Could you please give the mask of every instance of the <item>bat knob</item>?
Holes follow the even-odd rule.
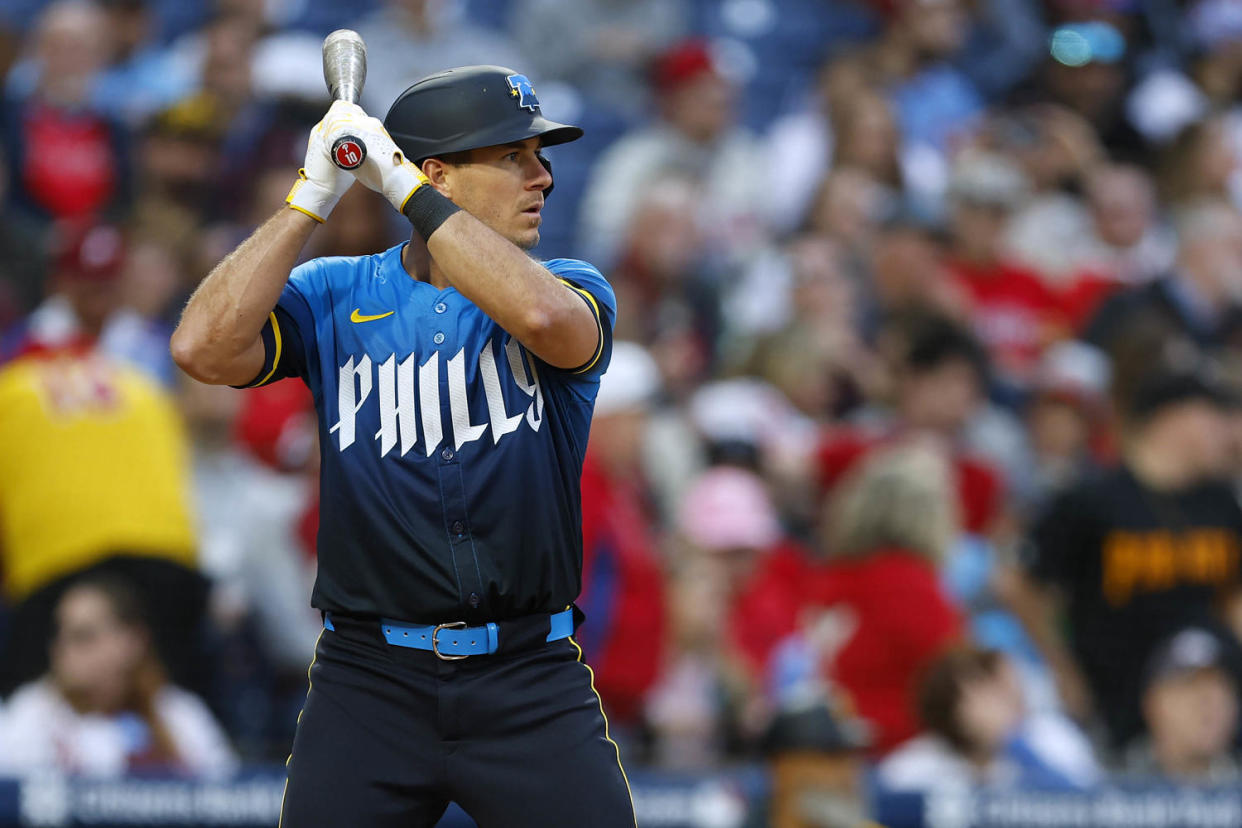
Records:
[[[345,170],[354,170],[366,160],[367,152],[365,144],[356,137],[348,135],[339,136],[331,145],[331,156],[334,163],[338,168]]]

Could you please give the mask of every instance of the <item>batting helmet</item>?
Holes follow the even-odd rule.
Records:
[[[542,137],[544,147],[574,141],[584,133],[580,128],[551,121],[542,116],[534,88],[526,76],[507,68],[489,65],[478,65],[451,69],[425,77],[407,88],[393,103],[384,119],[384,125],[399,148],[417,164],[433,156]]]

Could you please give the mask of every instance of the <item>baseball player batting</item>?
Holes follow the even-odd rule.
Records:
[[[310,386],[317,409],[322,460],[318,574],[311,601],[325,618],[289,763],[281,828],[433,826],[454,800],[483,827],[635,826],[628,784],[574,632],[582,564],[579,478],[598,381],[609,361],[616,300],[608,283],[592,265],[571,259],[534,260],[527,252],[539,240],[540,213],[554,180],[540,148],[575,140],[582,130],[545,119],[528,78],[508,68],[471,65],[418,80],[397,98],[382,123],[348,101],[336,101],[310,136],[304,168],[281,209],[217,266],[192,296],[172,340],[173,356],[186,372],[203,382],[254,387],[294,375]],[[420,266],[405,243],[370,256],[315,259],[294,267],[305,244],[355,179],[386,197],[425,242],[431,259]],[[331,150],[346,135],[347,165],[361,160],[351,172],[334,166]]]

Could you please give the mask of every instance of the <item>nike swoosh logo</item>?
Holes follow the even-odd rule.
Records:
[[[356,323],[361,323],[381,319],[393,315],[396,311],[390,311],[385,313],[374,315],[361,315],[360,308],[356,308],[352,313],[350,317],[351,322]]]

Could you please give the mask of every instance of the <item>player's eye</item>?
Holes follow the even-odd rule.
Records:
[[[519,159],[519,152],[515,151],[504,156],[505,160],[515,162]]]

